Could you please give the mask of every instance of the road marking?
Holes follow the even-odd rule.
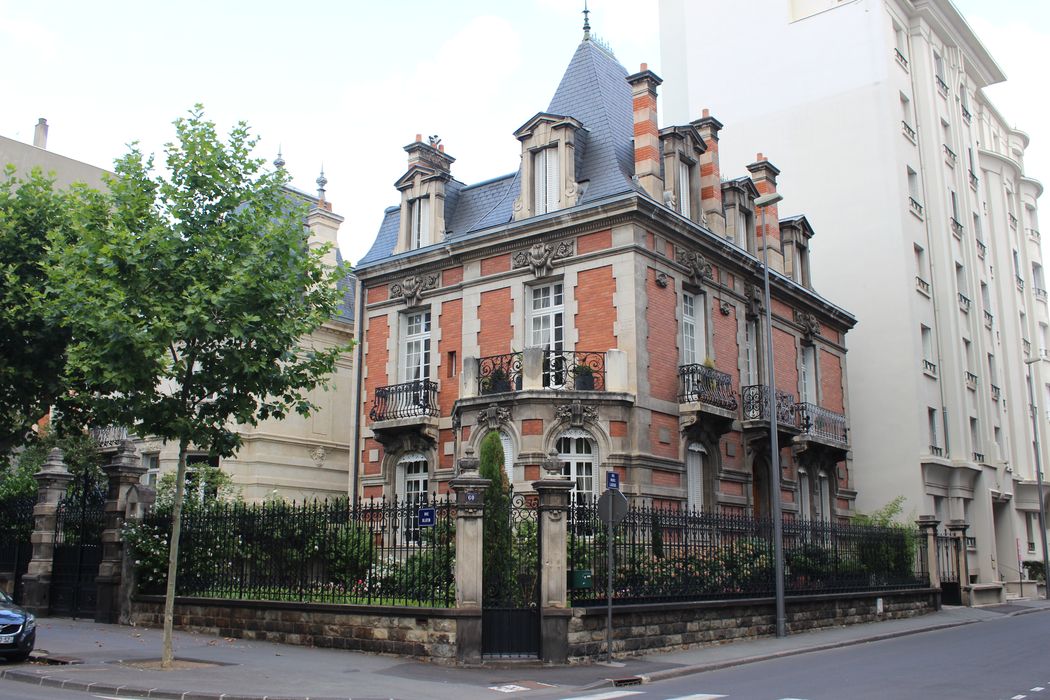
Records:
[[[499,692],[506,693],[510,693],[529,690],[528,688],[519,685],[511,684],[504,684],[506,685],[495,686],[491,686],[490,689]]]
[[[1040,686],[1037,686],[1030,689],[1030,692],[1041,692],[1046,689],[1045,688]]]
[[[725,695],[709,694],[694,694],[692,695],[666,699],[669,700],[714,700],[726,697]]]
[[[564,698],[561,700],[612,700],[624,697],[643,694],[643,691],[613,691],[592,695],[572,697],[573,698]]]
[[[1012,697],[1011,700],[1022,700],[1027,697],[1027,696],[1023,694],[1019,694]]]

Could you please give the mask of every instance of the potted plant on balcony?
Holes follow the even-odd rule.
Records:
[[[507,392],[511,390],[510,380],[506,371],[500,367],[496,367],[485,380],[484,386],[486,394],[495,393]]]
[[[589,365],[579,364],[575,366],[573,374],[575,386],[576,390],[593,390],[595,386],[593,370]]]

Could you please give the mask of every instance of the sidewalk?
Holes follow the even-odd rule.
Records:
[[[1047,612],[1050,603],[1043,600],[1027,600],[986,608],[946,608],[931,615],[797,634],[783,639],[767,638],[621,660],[622,665],[586,664],[566,667],[505,663],[474,668],[451,668],[399,658],[336,650],[301,647],[177,632],[175,636],[176,657],[183,667],[169,672],[142,666],[160,658],[161,631],[62,619],[40,619],[37,640],[38,657],[66,663],[0,664],[0,683],[24,682],[115,695],[192,700],[264,698],[354,698],[380,698],[452,700],[503,697],[554,697],[613,684],[614,680],[632,683],[652,681],[768,659],[980,622],[1009,615]]]

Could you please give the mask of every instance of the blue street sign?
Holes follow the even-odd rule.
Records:
[[[418,525],[421,527],[434,527],[436,524],[436,510],[432,507],[423,507],[418,509]]]
[[[608,471],[606,474],[606,488],[610,490],[620,490],[620,475],[614,471]]]

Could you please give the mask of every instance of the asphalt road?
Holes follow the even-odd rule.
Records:
[[[954,628],[735,667],[629,688],[605,690],[562,696],[590,700],[670,700],[715,700],[928,700],[1050,700],[1050,612],[1040,612]]]

